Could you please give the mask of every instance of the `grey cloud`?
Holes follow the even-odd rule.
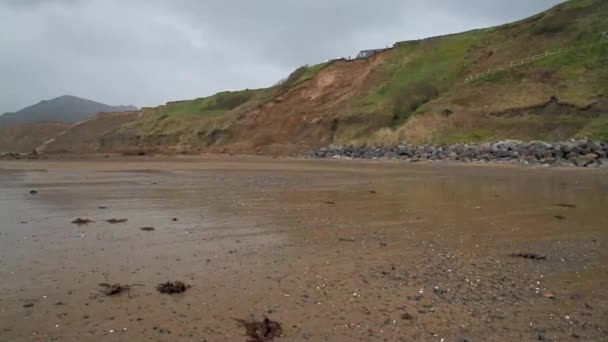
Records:
[[[233,0],[215,1],[175,0],[0,0],[0,32],[7,33],[0,36],[0,112],[18,109],[44,98],[49,98],[66,93],[89,98],[111,104],[156,105],[167,101],[205,96],[220,90],[250,88],[271,85],[299,65],[319,63],[329,58],[352,56],[360,49],[381,47],[400,41],[494,25],[528,16],[557,4],[560,0],[463,0],[459,1],[437,0],[389,0],[373,2],[349,0],[269,0],[265,1]]]
[[[70,5],[82,0],[3,0],[4,5],[8,7],[31,9],[32,7],[41,6],[53,5],[57,4]]]

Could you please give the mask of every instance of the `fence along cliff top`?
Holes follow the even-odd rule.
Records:
[[[465,79],[465,83],[469,83],[478,79],[483,78],[495,73],[513,68],[519,66],[530,63],[537,60],[553,55],[558,54],[572,50],[582,49],[583,48],[603,43],[608,43],[608,32],[603,32],[601,35],[601,40],[597,43],[583,46],[566,48],[561,48],[553,50],[548,50],[542,53],[508,63],[509,64],[502,65],[488,71],[475,74],[469,76]]]

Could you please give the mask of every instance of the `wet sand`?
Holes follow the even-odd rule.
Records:
[[[512,167],[376,162],[213,157],[209,158],[133,158],[75,161],[0,161],[0,341],[246,341],[245,329],[236,319],[262,319],[266,316],[282,324],[283,336],[276,341],[431,341],[608,340],[608,172],[601,170],[541,169]],[[156,285],[177,279],[193,286],[183,294],[171,295],[158,293]],[[106,297],[98,283],[134,285],[129,292]],[[512,253],[536,253],[546,261],[513,257]],[[69,223],[80,216],[96,222],[80,226]],[[128,222],[111,224],[103,220],[127,218]],[[154,231],[141,231],[140,227],[154,227]]]

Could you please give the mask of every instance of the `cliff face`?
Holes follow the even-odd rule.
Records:
[[[315,149],[332,143],[341,133],[341,123],[350,120],[341,115],[353,99],[364,94],[373,83],[373,70],[387,57],[381,54],[368,59],[349,61],[338,61],[324,68],[312,79],[295,86],[284,94],[278,96],[254,109],[233,114],[233,123],[229,129],[229,138],[220,142],[222,147],[230,150],[252,152],[256,151],[277,152],[283,150],[294,152]],[[364,124],[369,130],[387,124],[386,118],[369,116]]]
[[[140,112],[127,112],[123,113],[108,113],[98,114],[92,119],[73,125],[68,129],[56,135],[38,147],[38,151],[42,153],[63,153],[67,152],[78,153],[101,152],[110,150],[101,145],[100,146],[101,138],[106,134],[120,128],[121,126],[140,118]]]
[[[271,88],[220,93],[210,97],[173,103],[140,111],[137,118],[113,125],[111,129],[85,135],[98,140],[84,145],[99,150],[147,150],[173,152],[193,152],[204,151],[242,153],[297,154],[334,143],[362,145],[394,145],[404,141],[415,143],[433,143],[482,142],[508,139],[531,140],[561,140],[578,136],[608,141],[608,41],[602,33],[608,31],[608,2],[603,0],[572,0],[531,18],[503,26],[422,40],[397,43],[394,48],[365,59],[349,61],[340,60],[296,70],[283,84]],[[65,135],[70,135],[81,127],[68,130]]]
[[[34,123],[30,124],[24,124],[5,127],[0,127],[0,153],[10,152],[17,153],[24,153],[31,152],[46,141],[56,136],[70,127],[72,124],[60,123]]]

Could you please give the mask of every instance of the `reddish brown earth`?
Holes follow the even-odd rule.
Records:
[[[340,128],[341,124],[338,114],[343,113],[352,99],[363,94],[366,90],[375,86],[374,69],[385,60],[386,54],[380,54],[366,60],[337,61],[322,70],[312,80],[304,82],[282,95],[277,97],[253,110],[246,108],[237,108],[233,114],[235,124],[230,129],[230,139],[223,145],[211,151],[226,151],[236,153],[254,153],[290,155],[314,150],[332,143]],[[363,126],[373,129],[386,124],[382,119],[367,117]],[[357,123],[350,121],[349,126]]]
[[[279,341],[461,341],[608,340],[608,249],[608,216],[602,214],[608,204],[606,173],[599,170],[546,169],[435,164],[419,165],[382,162],[310,161],[248,158],[174,158],[125,157],[100,160],[29,161],[0,161],[0,341],[247,341],[245,322],[262,321],[265,316],[281,325]],[[171,281],[192,285],[183,294],[159,294],[156,286]],[[104,220],[127,217],[128,222],[113,225]],[[70,224],[77,217],[94,221],[84,225]],[[107,288],[122,288],[116,295],[106,296]],[[524,258],[513,254],[545,256],[541,258]]]

